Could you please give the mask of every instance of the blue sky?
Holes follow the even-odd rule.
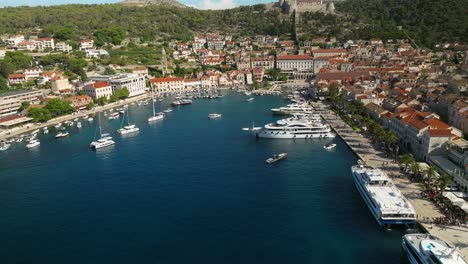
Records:
[[[203,9],[223,9],[235,7],[241,5],[251,5],[261,3],[267,3],[272,2],[277,0],[179,0],[181,3]],[[40,5],[54,5],[75,3],[82,4],[114,3],[121,1],[119,0],[0,0],[0,7],[5,6],[10,6],[29,5],[33,6]]]

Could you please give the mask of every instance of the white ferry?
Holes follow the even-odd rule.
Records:
[[[249,131],[257,137],[260,138],[287,139],[295,139],[318,138],[334,138],[336,135],[332,132],[330,127],[321,120],[311,119],[299,116],[294,117],[280,120],[274,123],[267,124],[263,127],[242,128],[246,131]]]
[[[405,252],[410,263],[415,264],[468,264],[456,250],[456,248],[452,248],[444,241],[434,236],[427,234],[408,234],[403,236],[402,247]]]
[[[356,165],[351,168],[353,179],[357,189],[370,210],[372,214],[379,224],[380,226],[399,225],[413,225],[416,221],[416,213],[412,206],[409,202],[392,182],[391,180],[382,170],[362,165]]]

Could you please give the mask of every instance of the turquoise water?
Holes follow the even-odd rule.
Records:
[[[259,140],[240,129],[251,125],[253,119],[259,125],[275,120],[269,109],[286,103],[279,97],[262,96],[251,102],[245,102],[246,96],[232,94],[216,100],[195,100],[193,105],[176,108],[161,122],[150,125],[145,122],[151,111],[151,106],[130,106],[130,116],[141,129],[138,135],[121,137],[114,132],[120,127],[120,120],[102,120],[103,131],[113,133],[116,143],[113,147],[96,152],[87,149],[95,133],[95,123],[84,122],[83,129],[70,128],[70,137],[58,140],[53,138],[55,132],[52,127],[50,135],[40,135],[41,145],[37,150],[26,150],[23,144],[0,154],[0,257],[3,263],[400,263],[401,231],[381,231],[355,189],[350,174],[350,166],[356,163],[356,158],[340,139],[328,140]],[[288,159],[268,166],[263,160],[278,152],[289,152]],[[322,146],[332,141],[338,145],[335,151],[324,151]],[[217,120],[208,120],[207,115],[214,112],[222,113],[223,117]],[[158,111],[168,108],[169,100],[157,104]]]

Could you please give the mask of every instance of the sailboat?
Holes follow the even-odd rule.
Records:
[[[109,146],[115,144],[115,143],[112,139],[112,137],[108,134],[102,134],[100,118],[100,113],[98,116],[98,125],[100,138],[99,139],[92,142],[91,141],[90,147],[94,149],[97,149]]]
[[[124,118],[122,119],[121,128],[116,131],[121,135],[123,135],[138,132],[139,130],[139,128],[135,126],[137,125],[130,124],[129,115],[129,110],[125,111],[127,112],[124,112]],[[122,127],[125,118],[125,114],[127,115],[127,126]]]
[[[152,90],[152,108],[153,114],[152,116],[148,118],[148,122],[152,122],[156,121],[161,120],[164,118],[164,113],[161,112],[157,113],[155,111],[155,104],[154,91],[154,87]]]

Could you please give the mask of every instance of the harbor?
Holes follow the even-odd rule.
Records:
[[[444,217],[437,206],[426,198],[421,197],[420,193],[423,191],[422,187],[406,178],[401,175],[400,165],[392,159],[388,157],[385,152],[376,149],[370,140],[354,130],[347,124],[326,105],[321,102],[316,102],[311,104],[317,112],[321,113],[321,115],[352,151],[366,164],[375,168],[379,168],[387,173],[398,188],[406,197],[411,203],[415,209],[418,216],[418,222],[427,232],[444,240],[451,245],[457,247],[462,255],[468,256],[468,226],[448,226],[431,223],[433,219]]]
[[[52,128],[50,134],[38,134],[42,146],[32,151],[21,148],[13,148],[1,153],[0,206],[4,209],[0,224],[3,236],[0,240],[6,246],[0,250],[6,262],[20,261],[24,262],[41,261],[45,255],[55,254],[59,258],[73,259],[72,263],[82,263],[92,258],[100,263],[109,260],[109,254],[102,254],[103,250],[113,252],[111,259],[118,264],[133,261],[143,254],[157,262],[184,263],[197,261],[222,262],[227,258],[236,262],[277,262],[310,263],[318,259],[327,259],[331,263],[362,263],[362,258],[374,263],[400,263],[402,231],[397,229],[387,232],[381,230],[375,222],[354,186],[349,168],[358,160],[339,138],[298,139],[298,140],[257,138],[240,129],[250,125],[252,121],[260,125],[275,122],[285,117],[273,116],[270,109],[286,104],[282,96],[256,96],[254,101],[247,102],[247,95],[227,91],[224,97],[214,100],[194,100],[192,105],[174,107],[164,120],[150,124],[146,121],[153,111],[151,105],[143,106],[129,105],[131,119],[140,129],[138,134],[114,137],[115,145],[92,152],[88,147],[95,134],[98,117],[92,123],[84,123],[80,130],[72,128],[68,137],[56,140]],[[102,130],[115,134],[121,122],[101,120]],[[268,165],[265,160],[279,153],[288,153],[288,158]],[[126,240],[139,239],[138,248],[115,242],[116,238]],[[166,110],[172,99],[156,103],[156,112]],[[213,120],[206,117],[211,113],[222,113],[222,118]],[[325,150],[324,145],[337,144],[333,150]],[[207,257],[199,252],[218,252]],[[239,245],[234,253],[231,243]],[[89,247],[79,247],[86,240]],[[348,246],[342,247],[337,246],[338,241]],[[7,243],[14,236],[16,243]],[[41,243],[40,251],[34,244]],[[142,253],[149,248],[152,253]]]

